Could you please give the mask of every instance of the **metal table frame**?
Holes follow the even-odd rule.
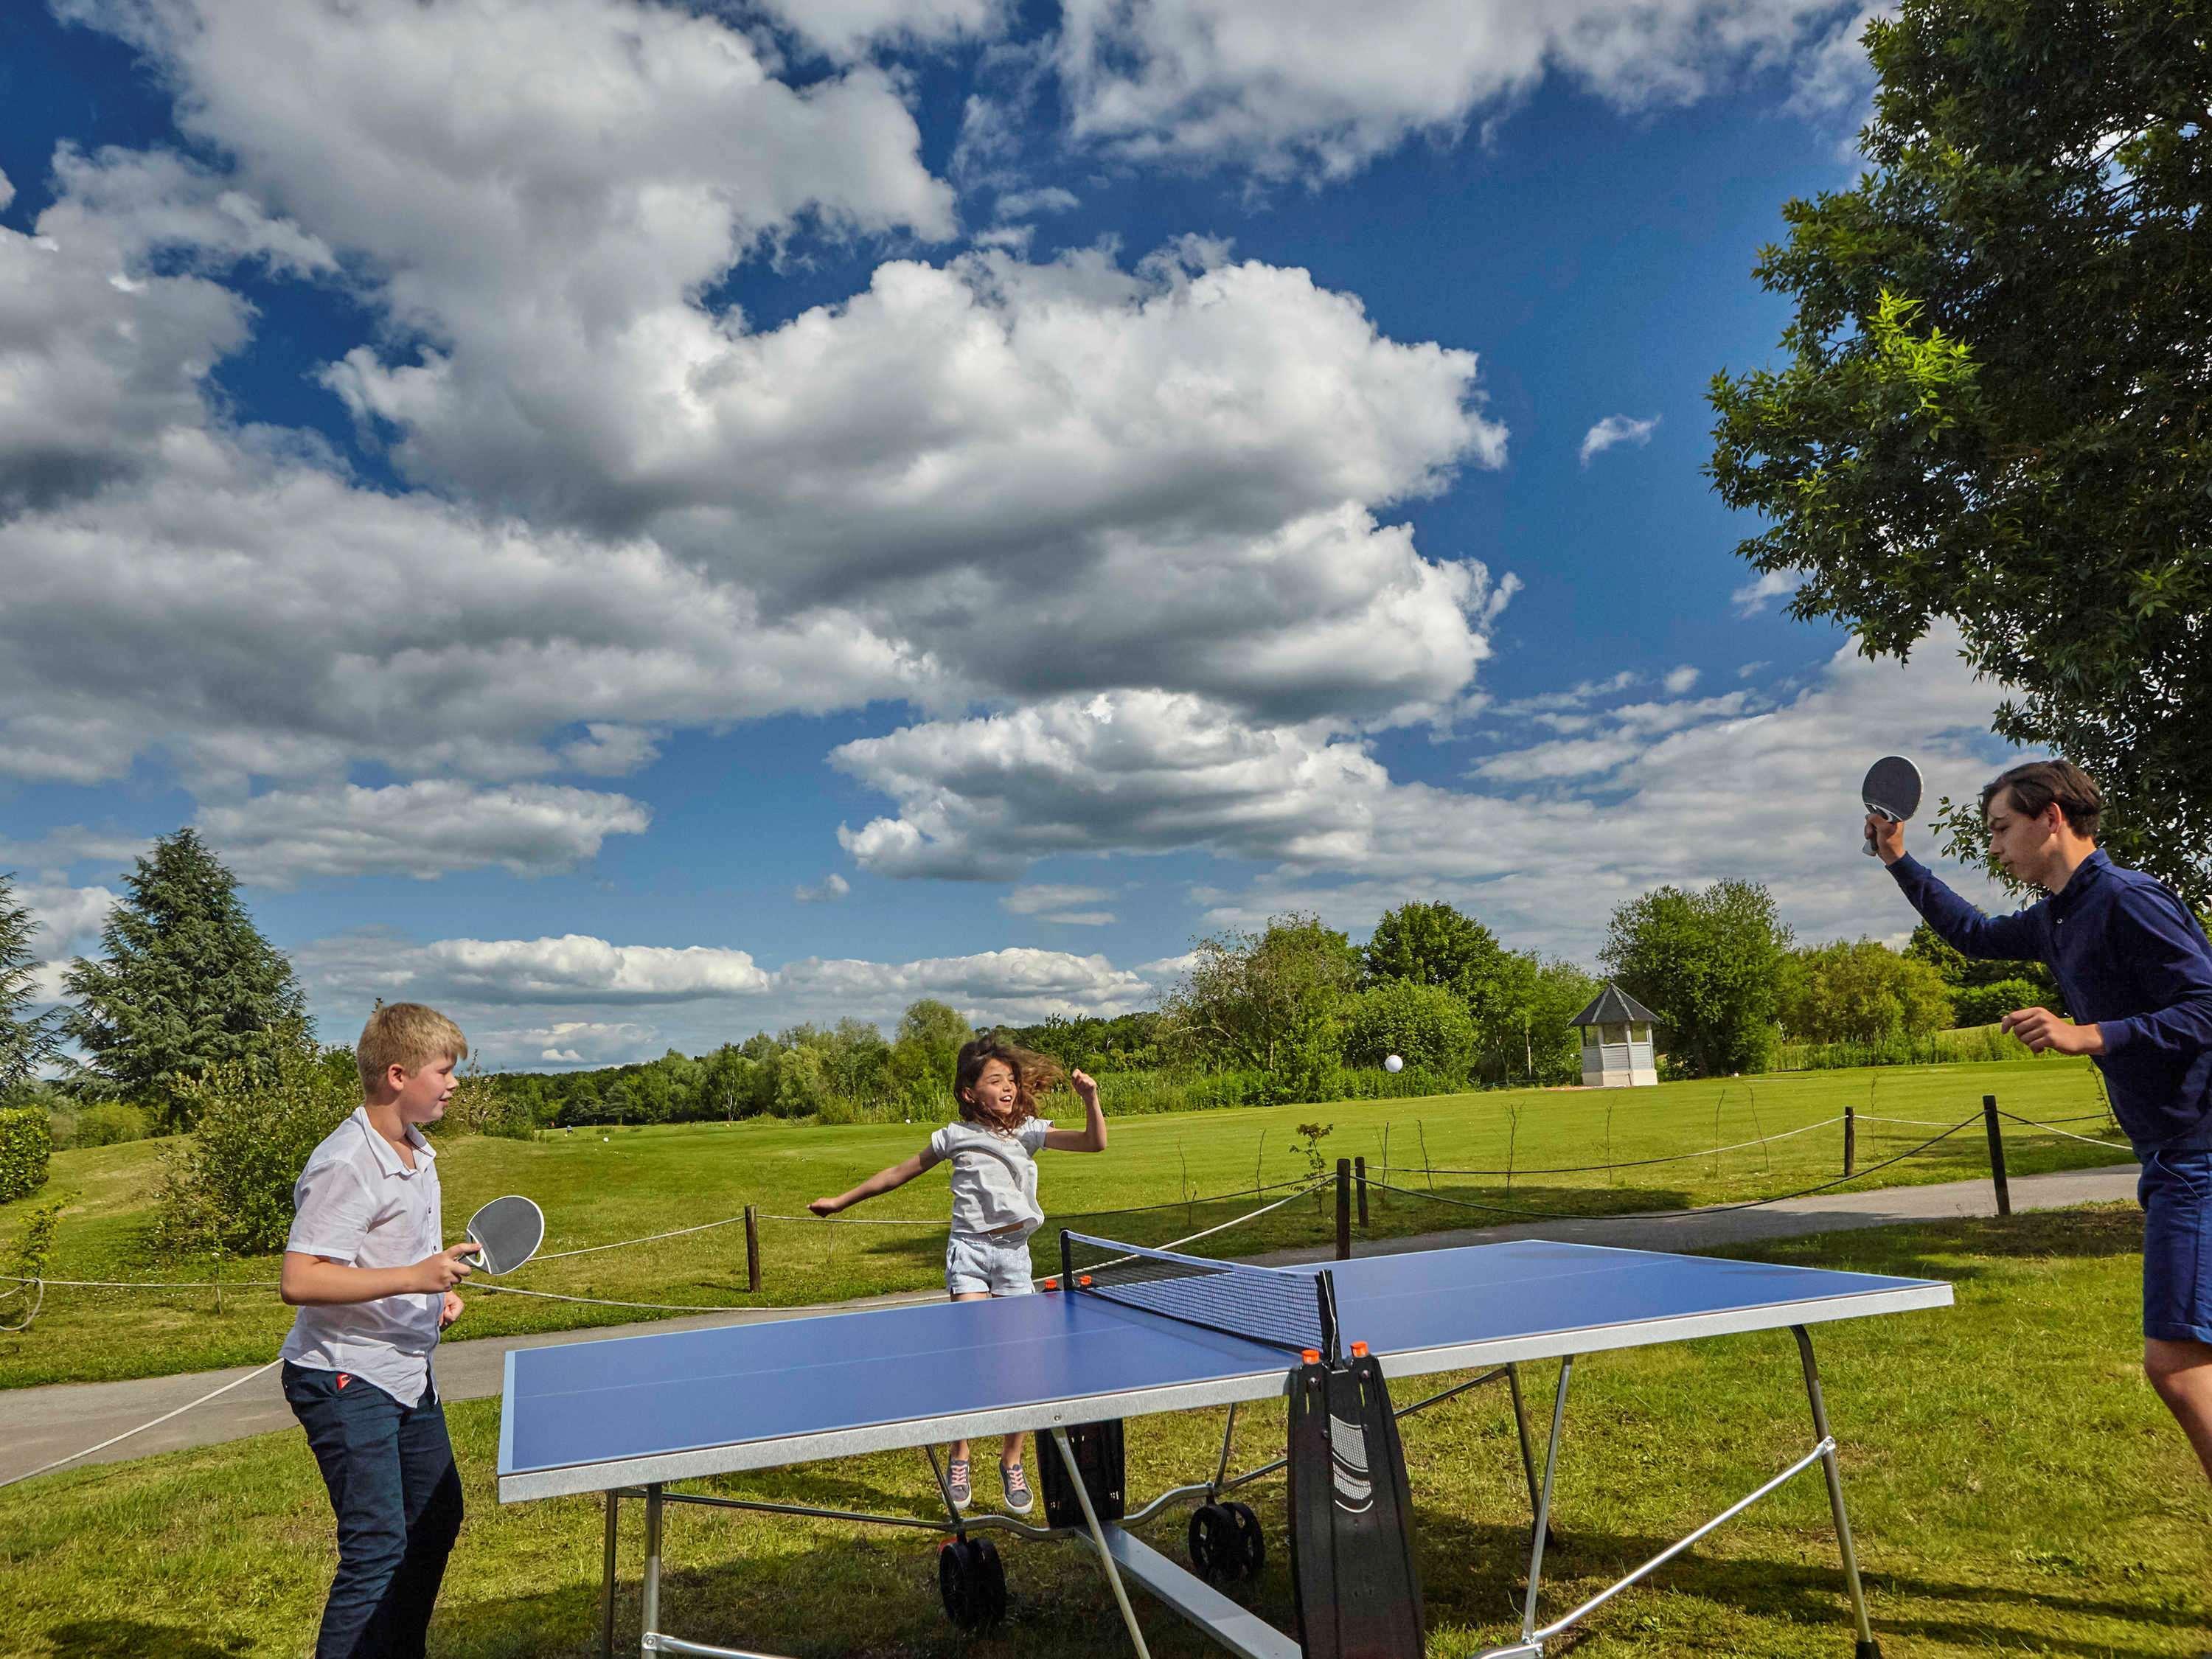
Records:
[[[953,1534],[999,1530],[1027,1539],[1080,1539],[1090,1545],[1114,1595],[1135,1655],[1151,1657],[1126,1587],[1133,1580],[1240,1659],[1301,1659],[1302,1645],[1138,1540],[1130,1530],[1176,1504],[1201,1497],[1207,1503],[1284,1469],[1287,1456],[1229,1475],[1239,1404],[1230,1401],[1218,1459],[1211,1479],[1170,1487],[1115,1523],[1100,1522],[1082,1483],[1065,1426],[1041,1425],[1065,1464],[1085,1516],[1084,1528],[1036,1526],[998,1514],[964,1515],[956,1507],[934,1445],[922,1445],[945,1511],[942,1520],[671,1492],[664,1480],[609,1489],[605,1493],[605,1534],[599,1653],[605,1659],[614,1655],[619,1504],[627,1496],[645,1503],[645,1552],[641,1592],[641,1654],[697,1656],[701,1659],[774,1659],[756,1650],[690,1642],[661,1629],[661,1550],[666,1504],[678,1504]],[[1566,1614],[1538,1626],[1538,1605],[1565,1427],[1566,1402],[1577,1355],[1562,1353],[1540,1481],[1528,1425],[1517,1361],[1509,1361],[1396,1411],[1401,1420],[1503,1379],[1508,1384],[1531,1509],[1529,1563],[1519,1641],[1485,1650],[1476,1659],[1541,1659],[1546,1645],[1725,1523],[1818,1462],[1823,1470],[1856,1628],[1856,1659],[1878,1656],[1844,1502],[1836,1443],[1829,1427],[1812,1343],[1805,1323],[1792,1324],[1815,1437],[1813,1448],[1768,1480]]]

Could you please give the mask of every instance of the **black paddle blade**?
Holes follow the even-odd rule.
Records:
[[[1880,758],[1868,771],[1862,787],[1862,801],[1868,811],[1878,813],[1894,823],[1910,820],[1917,811],[1922,798],[1923,782],[1919,770],[1910,759],[1896,755]],[[1869,856],[1876,851],[1871,835],[1868,836],[1863,849]]]
[[[466,1237],[479,1246],[475,1260],[477,1270],[497,1275],[514,1270],[529,1260],[542,1244],[545,1229],[543,1213],[534,1201],[520,1195],[508,1195],[492,1200],[476,1212],[468,1224]]]
[[[1402,1449],[1383,1378],[1375,1359],[1363,1355],[1342,1365],[1303,1364],[1292,1376],[1289,1432],[1290,1538],[1294,1591],[1305,1659],[1419,1659],[1425,1651],[1423,1597],[1413,1547],[1411,1505]]]

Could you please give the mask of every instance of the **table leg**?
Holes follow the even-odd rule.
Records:
[[[656,1640],[659,1632],[659,1601],[663,1513],[663,1488],[658,1482],[647,1486],[646,1501],[645,1553],[641,1587],[642,1630],[641,1653],[649,1655],[656,1651]]]
[[[605,1511],[599,1659],[612,1659],[617,1578],[617,1552],[618,1532],[618,1492],[611,1489],[605,1495]]]
[[[1088,1530],[1139,1659],[1152,1659],[1120,1574],[1107,1542],[1065,1429],[1055,1427],[1048,1431],[1081,1506]]]
[[[1791,1328],[1799,1349],[1816,1438],[1826,1447],[1821,1459],[1847,1586],[1856,1626],[1856,1659],[1879,1659],[1880,1648],[1873,1635],[1854,1547],[1844,1507],[1838,1458],[1828,1425],[1813,1348],[1806,1327],[1795,1325]]]
[[[1508,1382],[1531,1514],[1534,1517],[1538,1498],[1538,1483],[1517,1364],[1509,1364],[1504,1368]]]
[[[1237,1418],[1238,1405],[1234,1401],[1229,1405],[1219,1458],[1214,1479],[1208,1489],[1207,1495],[1209,1502],[1218,1501],[1226,1480]]]
[[[1565,1409],[1575,1357],[1569,1355],[1563,1357],[1555,1393],[1555,1401],[1541,1485],[1537,1500],[1532,1534],[1530,1561],[1522,1622],[1522,1642],[1530,1643],[1534,1637],[1540,1575],[1563,1431]]]
[[[963,1518],[958,1507],[953,1501],[946,1472],[940,1462],[934,1445],[925,1445],[922,1449],[930,1467],[948,1518],[948,1526],[957,1537],[965,1538]]]

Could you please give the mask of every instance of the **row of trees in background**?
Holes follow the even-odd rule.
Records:
[[[1601,987],[1582,967],[1507,946],[1480,921],[1443,902],[1413,902],[1384,914],[1363,946],[1308,913],[1198,940],[1183,977],[1153,1012],[1047,1021],[1010,1035],[1109,1080],[1118,1109],[1166,1109],[1577,1081],[1581,1043],[1570,1022]],[[349,1050],[317,1046],[292,966],[256,930],[229,873],[188,829],[159,839],[128,877],[95,956],[70,965],[63,1009],[39,1017],[29,914],[0,876],[0,1105],[46,1100],[77,1145],[188,1128],[263,1091],[296,1098],[311,1071],[324,1108],[354,1091]],[[2057,1003],[2039,965],[1969,963],[1922,928],[1902,953],[1870,940],[1797,947],[1761,885],[1725,880],[1697,892],[1664,886],[1619,906],[1600,955],[1607,974],[1662,1018],[1660,1042],[1671,1075],[1712,1075],[1765,1069],[1782,1040],[1877,1049],[2033,1002]],[[975,1033],[951,1004],[927,999],[910,1005],[890,1035],[859,1018],[760,1033],[702,1054],[567,1073],[514,1073],[471,1080],[449,1114],[456,1128],[526,1134],[544,1126],[784,1117],[834,1121],[948,1115],[953,1054]],[[66,1040],[79,1056],[59,1085],[40,1081]],[[1378,1069],[1392,1053],[1407,1063],[1395,1078]]]

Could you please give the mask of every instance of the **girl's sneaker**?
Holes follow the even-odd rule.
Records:
[[[956,1509],[963,1510],[969,1505],[972,1497],[969,1459],[948,1459],[947,1468],[947,1484],[951,1502]]]
[[[1034,1498],[1026,1480],[1024,1469],[1019,1462],[1012,1465],[1001,1464],[1001,1477],[1006,1507],[1016,1515],[1027,1515],[1034,1507]]]

